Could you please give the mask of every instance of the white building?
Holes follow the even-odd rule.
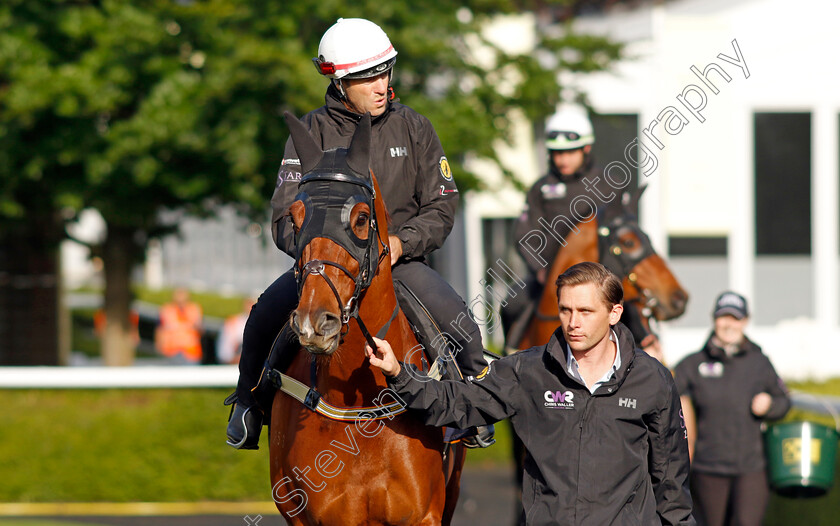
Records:
[[[667,361],[672,364],[701,346],[710,329],[710,315],[715,295],[728,287],[749,297],[753,318],[747,333],[761,345],[784,378],[822,378],[840,374],[840,359],[834,357],[834,343],[840,335],[839,231],[838,128],[840,121],[840,75],[832,52],[840,48],[840,34],[835,27],[840,8],[833,2],[806,0],[793,4],[779,0],[676,0],[578,18],[576,30],[606,35],[626,43],[629,57],[609,73],[564,79],[585,91],[600,117],[596,121],[596,153],[605,134],[598,133],[598,121],[618,122],[625,145],[637,137],[657,158],[658,168],[647,175],[637,176],[650,186],[642,201],[641,225],[692,297],[683,318],[659,325]],[[498,192],[468,196],[464,223],[470,254],[482,254],[482,230],[493,223],[487,218],[516,217],[524,200],[498,179]],[[545,157],[525,126],[520,149],[503,154],[512,167],[529,167],[517,175],[528,182],[542,173],[531,168]],[[469,258],[467,298],[476,298],[484,289],[479,282],[493,261]]]

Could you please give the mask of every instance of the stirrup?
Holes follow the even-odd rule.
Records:
[[[254,450],[259,449],[259,439],[262,427],[263,414],[258,407],[246,407],[238,401],[238,397],[234,393],[225,400],[225,405],[233,405],[230,414],[227,429],[227,438],[226,443],[236,449],[249,449]]]
[[[476,426],[475,430],[477,434],[466,437],[461,440],[464,446],[471,449],[478,448],[485,448],[495,444],[496,441],[494,437],[495,431],[494,425],[485,426]]]

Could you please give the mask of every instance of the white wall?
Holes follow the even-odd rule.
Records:
[[[707,286],[733,288],[762,303],[758,308],[785,314],[766,326],[751,326],[748,332],[765,350],[785,378],[840,376],[840,361],[835,358],[832,342],[840,335],[840,285],[838,281],[838,115],[840,111],[840,73],[833,53],[840,48],[840,32],[836,28],[840,5],[818,0],[804,0],[794,3],[781,0],[681,0],[578,19],[575,28],[623,40],[631,57],[609,73],[564,78],[586,93],[598,113],[639,113],[641,141],[656,154],[660,167],[648,179],[641,222],[659,251],[667,253],[667,236],[728,236],[728,258],[711,283],[700,273],[692,273],[693,263],[685,262],[691,285],[705,304]],[[799,111],[812,113],[812,255],[804,260],[762,260],[757,266],[754,251],[753,113],[770,111]],[[672,363],[702,345],[708,331],[710,305],[690,304],[693,326],[682,323],[660,325],[667,358]],[[469,196],[467,224],[480,225],[480,217],[519,214],[521,197],[506,190],[495,196]],[[677,109],[689,122],[666,133],[661,122],[652,130],[660,145],[642,132],[668,107]],[[692,85],[701,90],[706,100],[698,119],[676,97]],[[689,69],[694,66],[702,70],[713,61],[732,78],[728,83],[715,73],[708,75],[719,91],[717,95]],[[776,284],[798,293],[795,300],[808,304],[789,303],[790,293],[774,292]],[[687,94],[688,102],[700,106],[698,92]],[[522,148],[522,159],[533,159],[533,149]],[[488,262],[472,262],[478,273]]]

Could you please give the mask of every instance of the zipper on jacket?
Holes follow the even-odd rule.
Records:
[[[583,441],[584,425],[587,418],[592,399],[592,397],[586,389],[584,393],[585,398],[583,410],[579,423],[578,457],[577,462],[577,480],[580,480],[583,456]],[[580,499],[580,486],[578,483],[575,487],[575,503],[573,507],[574,513],[574,524],[578,524],[578,503]]]
[[[583,439],[582,435],[582,431],[586,420],[588,416],[589,409],[592,396],[590,395],[586,397],[586,401],[584,402],[584,406],[582,415],[579,422],[579,427],[581,431],[581,435],[579,438]]]

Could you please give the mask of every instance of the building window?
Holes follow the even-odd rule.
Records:
[[[683,256],[687,257],[696,256],[721,256],[726,257],[728,252],[727,243],[727,237],[723,236],[705,236],[701,237],[687,236],[669,236],[669,255],[678,257]]]
[[[639,135],[638,114],[600,114],[591,116],[594,131],[596,139],[592,149],[592,153],[597,164],[602,169],[612,161],[619,161],[632,168],[625,159],[625,150]],[[637,170],[633,170],[632,179],[625,191],[633,191],[638,187],[639,175]],[[632,155],[638,155],[635,151]]]
[[[754,118],[755,144],[754,158],[755,168],[755,191],[756,255],[811,255],[811,113],[755,113]]]
[[[756,257],[754,271],[754,323],[762,325],[772,325],[788,319],[813,316],[814,269],[811,254],[811,113],[755,113],[754,118],[755,149],[754,154],[755,223]]]

